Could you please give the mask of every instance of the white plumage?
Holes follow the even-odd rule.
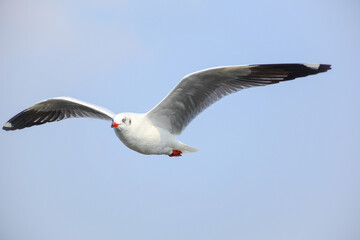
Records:
[[[112,125],[118,138],[129,148],[143,154],[163,154],[171,156],[181,156],[182,153],[195,152],[197,149],[184,144],[174,137],[180,134],[189,123],[202,111],[216,101],[225,96],[243,89],[251,87],[267,85],[328,71],[331,65],[319,64],[265,64],[263,65],[229,66],[206,69],[185,76],[171,92],[161,102],[148,112],[144,114],[128,113],[115,114],[107,109],[69,97],[61,97],[44,100],[24,110],[5,123],[3,130],[14,130],[75,117],[90,117],[112,121]]]

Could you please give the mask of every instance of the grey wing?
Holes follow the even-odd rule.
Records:
[[[36,125],[40,125],[49,122],[58,121],[69,118],[81,117],[85,117],[101,119],[112,121],[114,113],[104,108],[91,104],[73,98],[67,97],[60,97],[56,98],[53,98],[42,101],[28,108],[16,115],[12,118],[3,126],[3,130],[11,130],[22,129],[26,127],[30,127]]]
[[[268,85],[290,80],[327,71],[332,66],[323,64],[266,64],[262,65],[230,66],[207,69],[187,75],[179,83],[161,102],[147,113],[148,118],[157,126],[167,129],[173,134],[178,135],[189,123],[193,119],[202,111],[216,101],[225,96],[243,89],[252,87]]]

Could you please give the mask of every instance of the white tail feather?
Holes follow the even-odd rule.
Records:
[[[186,153],[195,152],[199,151],[199,149],[189,146],[185,144],[181,143],[181,149],[179,149],[182,153]]]

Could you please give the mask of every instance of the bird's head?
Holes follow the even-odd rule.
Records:
[[[123,113],[119,113],[121,114],[117,114],[114,118],[111,127],[113,128],[122,129],[130,126],[132,122],[130,117],[127,115]]]

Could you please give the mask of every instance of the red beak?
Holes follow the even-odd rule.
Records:
[[[111,126],[112,128],[117,127],[120,125],[121,124],[119,124],[115,122],[113,122]]]

